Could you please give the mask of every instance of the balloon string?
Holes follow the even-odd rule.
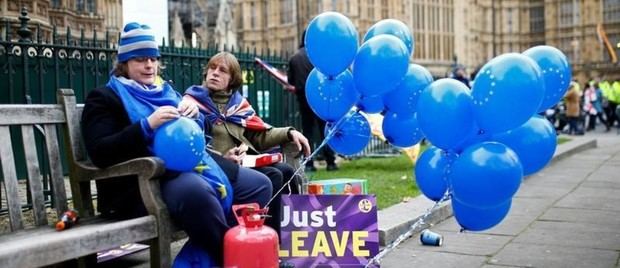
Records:
[[[425,220],[426,220],[433,211],[438,208],[440,204],[450,199],[450,190],[446,190],[443,196],[439,201],[435,202],[433,206],[427,210],[423,216],[422,216],[414,223],[409,227],[408,231],[402,234],[398,237],[391,243],[382,250],[365,265],[365,268],[372,267],[376,267],[372,265],[379,265],[383,257],[387,254],[393,250],[400,244],[407,239],[412,236],[415,231],[421,226],[426,224]]]
[[[288,188],[290,194],[290,184],[294,177],[298,175],[305,166],[307,162],[314,158],[319,151],[326,145],[328,141],[332,139],[340,129],[343,123],[345,122],[355,114],[359,113],[360,110],[356,107],[354,107],[346,114],[342,117],[335,123],[333,127],[329,128],[327,134],[319,146],[307,157],[301,161],[300,165],[295,171],[293,175],[289,178],[286,181],[278,191],[273,194],[271,198],[264,207],[268,207],[273,200],[284,190],[282,189]]]

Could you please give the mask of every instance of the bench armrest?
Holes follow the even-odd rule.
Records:
[[[292,142],[288,142],[281,145],[282,154],[285,155],[289,156],[293,158],[299,158],[300,156],[301,155],[299,150],[298,149],[296,144]]]
[[[304,173],[304,169],[301,165],[301,162],[303,153],[299,151],[299,150],[296,144],[292,142],[288,142],[281,145],[281,150],[284,158],[284,162],[291,166],[295,170],[299,176],[301,180],[301,185],[298,186],[301,187],[301,193],[307,193],[307,189],[308,179]]]
[[[150,179],[155,178],[163,174],[165,170],[164,165],[162,160],[156,157],[142,157],[140,158],[133,159],[105,168],[99,168],[95,166],[90,162],[76,162],[77,170],[76,170],[80,175],[76,177],[80,182],[125,176],[135,175],[141,178],[146,178]]]

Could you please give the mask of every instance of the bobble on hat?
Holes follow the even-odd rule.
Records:
[[[125,62],[136,57],[160,57],[160,53],[153,33],[150,27],[146,25],[141,25],[135,22],[126,24],[121,35],[118,48],[118,62]]]

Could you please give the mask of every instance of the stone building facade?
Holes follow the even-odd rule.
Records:
[[[56,27],[58,40],[66,40],[67,29],[70,29],[71,36],[75,38],[79,38],[83,28],[85,37],[91,38],[95,30],[98,36],[102,39],[106,31],[109,31],[110,42],[115,43],[120,29],[122,26],[122,0],[24,0],[20,1],[8,0],[0,0],[0,31],[6,35],[6,23],[9,22],[12,32],[19,28],[19,22],[18,18],[23,7],[25,7],[31,20],[28,23],[31,31],[33,32],[33,38],[37,38],[37,33],[43,41],[50,41],[54,25]],[[39,26],[40,32],[36,32],[37,26]],[[15,39],[18,35],[13,35]]]
[[[620,2],[616,0],[371,0],[364,1],[350,0],[169,0],[171,37],[177,41],[183,39],[186,45],[196,41],[205,48],[208,43],[225,43],[230,48],[282,52],[292,54],[298,46],[301,33],[312,18],[324,11],[337,11],[349,17],[358,30],[360,42],[369,27],[381,19],[392,18],[401,20],[411,28],[415,41],[415,51],[411,60],[426,67],[437,77],[445,77],[455,65],[463,65],[470,73],[495,56],[508,52],[521,52],[530,47],[542,44],[555,46],[567,55],[572,64],[575,77],[582,81],[593,78],[620,79],[620,65],[614,59],[620,52]],[[32,31],[38,24],[41,28],[40,35],[45,40],[49,40],[55,25],[61,40],[66,34],[66,28],[70,28],[72,37],[79,37],[83,28],[85,36],[90,37],[95,30],[101,37],[105,31],[110,31],[111,42],[115,42],[122,24],[122,0],[0,0],[0,33],[5,34],[6,22],[10,23],[13,32],[19,28],[18,16],[22,7],[26,7],[31,20],[29,24]],[[606,34],[608,44],[603,43],[602,31]]]
[[[429,0],[371,0],[365,1],[343,0],[234,0],[234,16],[236,25],[238,46],[267,50],[294,52],[299,42],[300,34],[313,17],[325,11],[337,11],[350,18],[358,30],[360,42],[369,27],[381,19],[392,18],[401,20],[411,28],[415,39],[415,52],[411,60],[425,66],[437,77],[443,77],[457,64],[465,66],[470,73],[495,56],[509,52],[521,52],[530,47],[542,44],[552,45],[562,50],[572,63],[575,77],[581,80],[600,77],[611,79],[620,79],[620,65],[611,62],[611,55],[600,41],[596,31],[597,25],[601,24],[616,54],[620,52],[620,4],[617,0]]]

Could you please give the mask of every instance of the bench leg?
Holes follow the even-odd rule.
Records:
[[[160,237],[150,240],[150,250],[151,268],[167,268],[172,267],[171,252],[171,247],[170,243],[172,242],[169,238],[167,239]]]

